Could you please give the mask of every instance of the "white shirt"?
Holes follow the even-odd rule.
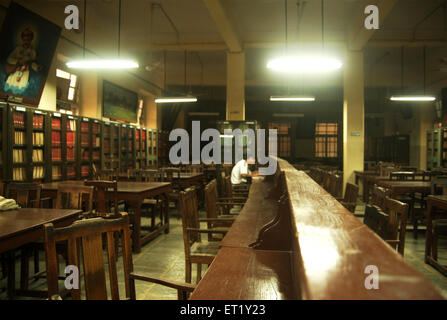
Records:
[[[247,181],[240,175],[245,174],[251,174],[250,170],[248,169],[248,165],[246,160],[242,159],[233,167],[231,174],[231,183],[233,184],[237,184],[246,183]]]

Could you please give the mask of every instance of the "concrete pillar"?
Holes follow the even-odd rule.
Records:
[[[227,53],[227,79],[226,120],[245,120],[245,52],[239,53]]]
[[[80,91],[81,95],[80,108],[80,115],[82,116],[100,119],[102,116],[102,82],[100,78],[97,73],[93,72],[86,72],[82,74],[80,85],[81,86]]]
[[[364,170],[364,76],[363,53],[359,51],[347,51],[344,70],[344,94],[343,117],[343,177],[344,187],[347,182],[354,183],[355,179],[354,170]]]
[[[144,118],[143,122],[146,128],[151,129],[156,129],[158,128],[157,117],[157,105],[155,102],[155,97],[152,95],[145,95],[143,99],[144,99]]]
[[[426,104],[418,104],[414,106],[413,121],[413,127],[411,131],[410,140],[410,165],[421,169],[422,170],[426,170],[426,161],[427,149],[426,132],[433,128],[433,124],[435,120],[434,108],[432,103],[428,103]]]

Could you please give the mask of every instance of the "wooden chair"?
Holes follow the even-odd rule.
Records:
[[[387,237],[385,240],[403,256],[404,254],[405,243],[406,229],[408,217],[409,205],[400,201],[386,197],[384,203],[384,207],[383,211],[388,215],[388,232]]]
[[[178,208],[179,200],[179,195],[180,189],[179,184],[180,174],[181,172],[179,168],[164,168],[163,167],[161,176],[162,182],[170,182],[172,185],[172,191],[169,195],[169,201],[171,201],[175,203],[175,207]]]
[[[151,229],[155,227],[155,215],[158,211],[161,222],[163,219],[163,214],[161,205],[162,203],[158,196],[151,199],[144,199],[142,206],[142,212],[150,212],[151,218]],[[162,174],[160,171],[152,169],[146,169],[142,170],[138,170],[135,175],[136,181],[139,182],[158,182],[162,181]]]
[[[41,199],[41,186],[36,184],[28,183],[22,183],[10,182],[6,188],[6,198],[15,199],[18,205],[23,208],[41,208],[42,204],[45,199]],[[40,270],[39,263],[39,248],[38,243],[31,243],[20,248],[21,266],[20,288],[23,292],[28,290],[30,277],[29,270],[30,257],[34,254],[34,275],[39,274]],[[10,257],[15,260],[15,254],[11,252]],[[16,272],[13,270],[9,270],[9,272]],[[48,197],[46,200],[50,200]]]
[[[353,184],[349,183],[347,183],[344,197],[342,198],[337,198],[337,200],[351,212],[354,214],[357,201],[359,191],[359,187]]]
[[[117,263],[114,237],[114,233],[119,232],[123,234],[122,242],[123,250],[122,260],[124,272],[125,298],[136,299],[135,280],[140,280],[160,284],[177,289],[179,298],[185,298],[195,289],[194,285],[143,276],[133,272],[129,220],[127,213],[123,213],[121,217],[113,219],[105,219],[101,217],[77,221],[69,227],[55,229],[52,223],[44,225],[47,271],[48,269],[48,298],[53,299],[59,295],[59,289],[58,276],[59,272],[56,248],[57,243],[63,241],[68,242],[68,248],[69,264],[78,268],[80,275],[81,267],[83,271],[84,285],[79,287],[85,289],[85,299],[90,300],[108,300],[108,286],[110,290],[110,296],[112,300],[119,300],[120,296],[117,272]],[[70,293],[73,300],[80,300],[84,295],[80,289],[71,289]],[[107,286],[105,260],[103,248],[106,247],[109,280]]]
[[[200,222],[211,222],[220,221],[217,219],[199,219],[198,212],[198,204],[196,192],[194,188],[190,188],[180,192],[180,207],[182,218],[183,236],[184,240],[185,260],[186,267],[185,270],[185,278],[186,282],[191,283],[192,268],[192,264],[197,264],[197,283],[201,278],[201,265],[204,264],[210,265],[217,253],[219,248],[219,242],[211,242],[202,240],[201,234],[225,234],[227,231],[219,230],[202,229],[200,226]]]
[[[84,185],[89,187],[93,187],[95,196],[94,198],[95,208],[95,212],[91,214],[94,216],[100,216],[109,217],[110,215],[114,215],[118,216],[119,212],[117,192],[118,188],[117,185],[117,181],[91,180],[85,180]],[[114,213],[110,210],[110,202],[113,202]],[[110,196],[114,200],[107,200]]]
[[[329,174],[329,186],[327,191],[334,197],[336,198],[341,196],[343,179],[342,178],[340,175],[334,174]]]
[[[378,208],[383,208],[384,202],[386,197],[390,195],[390,191],[388,189],[374,185],[374,186],[371,198],[371,204],[380,207]]]
[[[59,184],[56,201],[53,208],[60,209],[79,209],[84,211],[83,216],[88,218],[92,216],[93,202],[94,186],[83,186],[66,183],[67,184]]]

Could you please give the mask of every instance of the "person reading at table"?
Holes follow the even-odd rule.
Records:
[[[251,177],[258,176],[258,173],[256,172],[253,173],[252,170],[255,170],[255,159],[249,156],[247,160],[243,159],[236,163],[236,164],[233,168],[231,174],[231,183],[234,185],[244,184],[248,182],[246,178]]]

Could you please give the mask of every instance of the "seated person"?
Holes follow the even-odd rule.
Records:
[[[258,176],[258,173],[253,173],[250,169],[254,170],[255,168],[255,160],[253,157],[249,157],[247,160],[243,159],[236,163],[232,170],[231,175],[231,183],[234,185],[246,184],[247,182],[247,177],[251,177]]]

